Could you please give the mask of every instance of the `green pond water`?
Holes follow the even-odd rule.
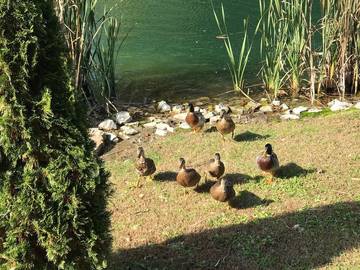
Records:
[[[215,96],[231,89],[231,79],[227,69],[227,59],[222,40],[215,38],[219,34],[214,18],[210,0],[102,0],[101,4],[107,7],[117,4],[114,14],[122,21],[122,35],[129,31],[129,35],[120,51],[117,63],[119,82],[120,98],[126,101],[141,101],[145,97],[152,99],[164,98],[170,100],[177,100],[184,98],[203,96]],[[258,17],[258,0],[224,0],[227,22],[234,47],[237,48],[241,41],[242,20],[248,16],[250,20],[250,33],[254,31]],[[246,78],[249,84],[257,80],[256,75],[259,69],[258,51],[256,49],[251,56]],[[214,1],[215,5],[219,8],[220,2]]]

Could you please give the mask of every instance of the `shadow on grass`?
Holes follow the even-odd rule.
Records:
[[[246,132],[239,134],[238,134],[234,136],[234,140],[237,142],[248,141],[253,141],[266,139],[272,136],[268,135],[264,135],[253,133],[249,131],[246,131]]]
[[[233,208],[240,209],[244,209],[253,207],[261,205],[268,205],[274,201],[270,200],[262,199],[253,193],[245,190],[240,192],[237,196],[230,201],[229,200],[229,205]]]
[[[245,174],[237,173],[228,173],[223,177],[229,179],[234,185],[247,183],[248,182],[253,180],[255,179],[250,176]]]
[[[119,250],[110,257],[110,269],[207,269],[268,269],[308,269],[319,268],[333,262],[331,261],[348,250],[350,251],[360,247],[360,202],[344,202],[276,216],[258,219],[247,223],[242,223],[178,236],[157,244],[150,244],[133,248]],[[352,255],[355,260],[358,254],[349,253],[346,260],[351,264]]]
[[[155,175],[154,176],[154,180],[157,181],[161,182],[172,181],[176,181],[177,172],[169,171],[163,171],[165,172],[160,172]]]
[[[206,133],[210,133],[217,132],[217,130],[215,126],[212,126],[207,129],[203,131]]]
[[[279,168],[276,172],[276,177],[283,179],[288,179],[294,177],[307,176],[305,175],[310,174],[316,172],[316,169],[305,169],[295,163],[289,163],[279,167]]]
[[[210,180],[205,181],[207,182],[202,183],[195,188],[194,191],[198,193],[209,193],[210,189],[216,182],[217,181]]]

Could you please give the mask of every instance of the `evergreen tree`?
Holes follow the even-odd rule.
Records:
[[[58,22],[53,10],[53,0],[0,0],[0,195],[0,269],[101,269],[105,267],[105,257],[110,247],[109,214],[106,210],[106,201],[109,195],[108,176],[101,163],[93,153],[93,145],[88,137],[84,118],[76,99],[69,75],[69,64],[63,39]]]

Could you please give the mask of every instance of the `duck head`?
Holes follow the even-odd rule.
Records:
[[[273,152],[272,145],[268,143],[265,145],[265,153],[269,155],[271,155]]]
[[[189,112],[194,112],[194,107],[192,103],[190,103],[188,104],[189,108]]]
[[[138,158],[143,157],[144,157],[144,151],[143,147],[138,147],[137,152],[137,156]]]
[[[220,161],[221,159],[221,158],[219,153],[215,153],[214,157],[215,161]]]
[[[179,160],[180,164],[179,169],[182,170],[180,169],[185,169],[185,159],[184,158],[180,158]]]

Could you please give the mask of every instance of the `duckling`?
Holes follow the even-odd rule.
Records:
[[[279,161],[277,155],[273,152],[272,145],[268,143],[268,144],[265,145],[265,150],[262,155],[257,157],[256,161],[258,166],[264,173],[268,173],[271,177],[267,181],[270,185],[273,181],[273,178],[276,172],[276,171],[279,167]]]
[[[189,103],[189,111],[186,116],[185,120],[187,124],[191,127],[194,132],[196,132],[200,131],[203,127],[205,123],[205,119],[201,112],[194,112],[194,107],[192,103]]]
[[[216,124],[216,128],[221,135],[223,139],[224,140],[225,140],[224,135],[231,133],[232,134],[232,138],[234,138],[234,136],[235,124],[230,115],[223,110],[222,110],[220,114],[220,118]]]
[[[210,192],[211,196],[216,200],[221,202],[225,202],[231,199],[235,196],[235,189],[234,191],[233,185],[229,179],[223,178],[219,181],[218,181],[211,187]]]
[[[142,147],[138,147],[137,154],[137,160],[135,164],[136,169],[139,175],[139,178],[137,183],[137,187],[139,187],[139,185],[141,177],[149,177],[149,175],[151,179],[152,175],[156,172],[156,167],[154,162],[152,159],[148,158],[145,157],[144,150]]]
[[[181,158],[179,159],[180,163],[179,171],[176,177],[176,180],[181,186],[186,187],[192,187],[196,186],[199,182],[201,178],[200,174],[194,169],[192,168],[186,168],[184,158]]]
[[[224,164],[221,160],[220,155],[219,153],[215,153],[214,158],[209,160],[207,171],[207,174],[218,179],[224,174],[225,168]]]

